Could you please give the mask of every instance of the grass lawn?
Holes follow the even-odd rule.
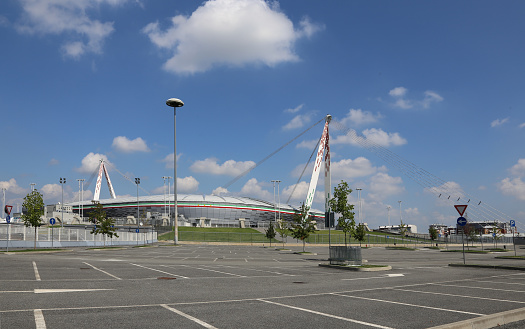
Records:
[[[179,241],[190,241],[213,242],[229,242],[252,243],[270,243],[270,242],[263,233],[251,228],[207,228],[185,227],[178,227],[179,235]],[[174,232],[167,232],[158,236],[158,241],[167,240],[174,240]],[[281,243],[277,239],[272,239],[271,243]]]

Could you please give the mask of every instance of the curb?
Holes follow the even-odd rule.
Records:
[[[499,269],[508,270],[512,270],[525,271],[525,266],[521,266],[501,265],[492,265],[468,264],[463,264],[453,263],[448,265],[448,266],[455,267],[463,267],[480,268]]]
[[[525,320],[525,308],[522,308],[503,312],[479,317],[454,323],[446,324],[429,328],[427,329],[488,329],[523,320]]]
[[[370,267],[363,267],[351,266],[339,265],[323,264],[319,264],[320,267],[326,267],[340,269],[344,270],[357,271],[367,272],[384,271],[392,270],[392,267],[387,265],[388,266]]]

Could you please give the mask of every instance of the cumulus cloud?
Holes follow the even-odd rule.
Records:
[[[183,178],[178,177],[177,180],[177,190],[178,192],[187,193],[193,193],[197,191],[199,186],[199,182],[192,176],[187,177]]]
[[[112,145],[115,149],[121,152],[127,153],[138,152],[149,152],[150,150],[147,145],[143,139],[139,137],[133,140],[131,140],[124,136],[119,136],[114,138]]]
[[[69,41],[62,45],[62,51],[66,57],[77,58],[86,53],[101,53],[103,43],[114,30],[113,22],[104,22],[90,17],[89,13],[97,13],[97,9],[102,5],[118,6],[129,0],[84,0],[80,1],[60,0],[20,0],[23,10],[23,15],[16,29],[21,33],[32,34],[43,34],[66,35]]]
[[[198,8],[189,16],[178,15],[171,18],[170,26],[163,30],[158,22],[150,23],[142,30],[157,47],[166,49],[174,54],[164,65],[164,69],[177,74],[192,74],[206,71],[217,65],[240,67],[249,64],[263,64],[271,67],[283,62],[294,62],[300,60],[294,51],[294,45],[297,40],[303,37],[309,37],[314,33],[322,28],[322,26],[314,24],[307,18],[303,18],[297,30],[290,19],[283,13],[279,11],[278,3],[261,0],[209,0]]]
[[[383,147],[398,146],[406,144],[407,142],[406,138],[401,137],[399,133],[388,133],[379,128],[370,128],[372,129],[367,129],[362,132],[363,136],[358,136],[354,130],[349,133],[345,135],[340,135],[332,138],[330,143],[333,145],[340,144],[347,144],[357,146],[359,146],[370,141]]]
[[[227,194],[229,194],[229,192],[226,188],[220,187],[217,188],[212,191],[212,195],[216,195],[219,196]]]
[[[82,160],[81,165],[79,168],[75,168],[76,171],[80,173],[85,173],[90,174],[92,173],[99,168],[101,159],[109,165],[113,165],[109,161],[106,155],[97,153],[90,152],[89,154],[85,156]]]
[[[371,178],[370,183],[368,197],[374,200],[382,200],[388,197],[393,195],[400,194],[406,190],[402,185],[403,181],[402,181],[401,177],[393,177],[383,172],[379,172]]]
[[[498,185],[499,190],[506,195],[512,196],[519,200],[525,200],[525,183],[522,179],[525,175],[525,159],[519,159],[517,163],[508,170],[515,178],[506,178],[501,181]]]
[[[519,128],[524,128],[525,127],[525,123],[523,123],[519,125]]]
[[[0,181],[0,188],[6,189],[9,193],[18,194],[25,194],[27,190],[17,185],[16,179],[12,178],[8,181]]]
[[[350,109],[345,118],[343,118],[340,122],[345,125],[350,126],[358,126],[368,124],[375,123],[383,117],[380,113],[374,114],[368,111],[364,111],[361,109]]]
[[[264,200],[273,200],[273,194],[266,190],[264,190],[262,184],[257,181],[257,179],[253,178],[252,178],[243,186],[240,193],[244,195],[255,197]]]
[[[509,117],[502,119],[497,119],[491,122],[491,127],[494,128],[492,127],[497,127],[502,125],[508,122],[509,121]]]
[[[165,168],[168,169],[173,169],[174,167],[174,153],[170,153],[163,159],[159,161],[166,163],[165,164]],[[179,161],[181,154],[178,154],[177,157],[177,161]]]
[[[207,158],[207,159],[194,162],[190,167],[193,172],[200,173],[204,173],[216,175],[236,176],[255,166],[255,162],[251,161],[240,161],[230,160],[226,161],[222,164],[219,164],[217,159],[213,158]]]
[[[60,184],[46,184],[39,190],[42,192],[44,200],[59,200],[61,199],[62,187]]]
[[[519,159],[517,164],[516,164],[512,167],[509,170],[512,175],[521,177],[525,176],[525,159]]]
[[[433,103],[437,103],[443,101],[443,97],[434,91],[428,90],[424,92],[423,99],[420,100],[416,99],[411,99],[406,97],[408,93],[408,89],[404,87],[397,87],[389,91],[389,95],[394,98],[395,101],[392,106],[403,109],[421,108],[426,109],[430,107]]]
[[[373,175],[379,171],[386,171],[385,167],[377,167],[373,166],[371,162],[367,159],[363,157],[359,157],[353,160],[351,159],[343,159],[339,161],[333,161],[331,164],[332,181],[337,181],[343,180],[347,181],[351,181],[357,178],[362,177]]]

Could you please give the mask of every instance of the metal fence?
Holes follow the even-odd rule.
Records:
[[[12,224],[2,224],[0,227],[0,248],[25,248],[36,246],[41,248],[58,247],[91,246],[102,246],[144,244],[149,244],[157,241],[157,232],[148,228],[141,228],[138,233],[134,230],[124,229],[117,229],[117,233],[118,237],[109,238],[100,234],[96,235],[91,233],[91,228],[83,226],[77,228],[65,227],[41,227],[37,228],[35,237],[35,228],[22,225]]]

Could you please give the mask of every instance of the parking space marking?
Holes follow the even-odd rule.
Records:
[[[332,318],[341,320],[354,323],[360,324],[377,328],[388,329],[392,329],[394,328],[379,325],[348,318],[346,318],[326,313],[319,312],[314,310],[307,309],[293,306],[275,302],[262,299],[257,299],[260,301],[267,303],[298,310],[311,313],[314,314]]]
[[[466,288],[480,290],[488,290],[499,291],[510,292],[521,293],[525,292],[525,291],[517,290],[512,290],[496,288],[492,288],[475,286],[476,287],[470,286],[458,285],[450,284],[446,284],[432,283],[430,284],[440,286],[453,287]],[[473,281],[476,282],[478,281]]]
[[[34,314],[36,329],[46,329],[46,326],[44,317],[41,309],[36,309],[34,310]]]
[[[99,271],[118,280],[122,280],[122,279],[114,275],[109,273],[94,266],[86,262],[82,262],[85,264],[93,268],[94,269]]]
[[[352,298],[361,299],[380,302],[395,304],[399,305],[423,308],[441,311],[451,312],[472,315],[479,316],[483,316],[486,314],[475,313],[463,311],[448,309],[434,307],[419,305],[412,304],[400,302],[391,301],[372,298],[356,296],[347,295],[335,293],[332,293],[332,295],[340,296],[345,297]]]
[[[421,293],[426,294],[428,294],[441,295],[454,297],[458,297],[474,299],[487,300],[494,301],[507,302],[512,303],[525,304],[525,302],[522,301],[506,300],[492,298],[469,296],[452,294],[435,292],[430,292],[413,290],[405,289],[393,288],[392,290]]]
[[[217,328],[205,322],[187,314],[169,306],[165,304],[162,304],[161,306],[168,310],[169,310],[188,319],[193,321],[198,324],[206,328],[213,329],[217,329]]]
[[[37,266],[35,261],[32,262],[35,275],[36,281],[41,281],[41,280],[38,270]]]
[[[209,269],[204,268],[200,267],[196,267],[185,265],[181,265],[183,266],[192,268],[207,271],[209,271],[222,274],[231,275],[229,276],[243,277],[243,278],[247,276],[245,276],[236,274],[225,272]]]
[[[252,271],[269,273],[274,274],[285,276],[294,276],[296,275],[272,271],[258,269],[248,268],[244,268],[232,266],[224,265],[220,265],[218,266],[223,267],[237,269]]]
[[[189,279],[188,277],[178,275],[163,271],[144,266],[138,264],[130,263],[132,265],[136,266],[150,270],[159,272],[164,274],[168,274],[168,275],[180,278]]]

